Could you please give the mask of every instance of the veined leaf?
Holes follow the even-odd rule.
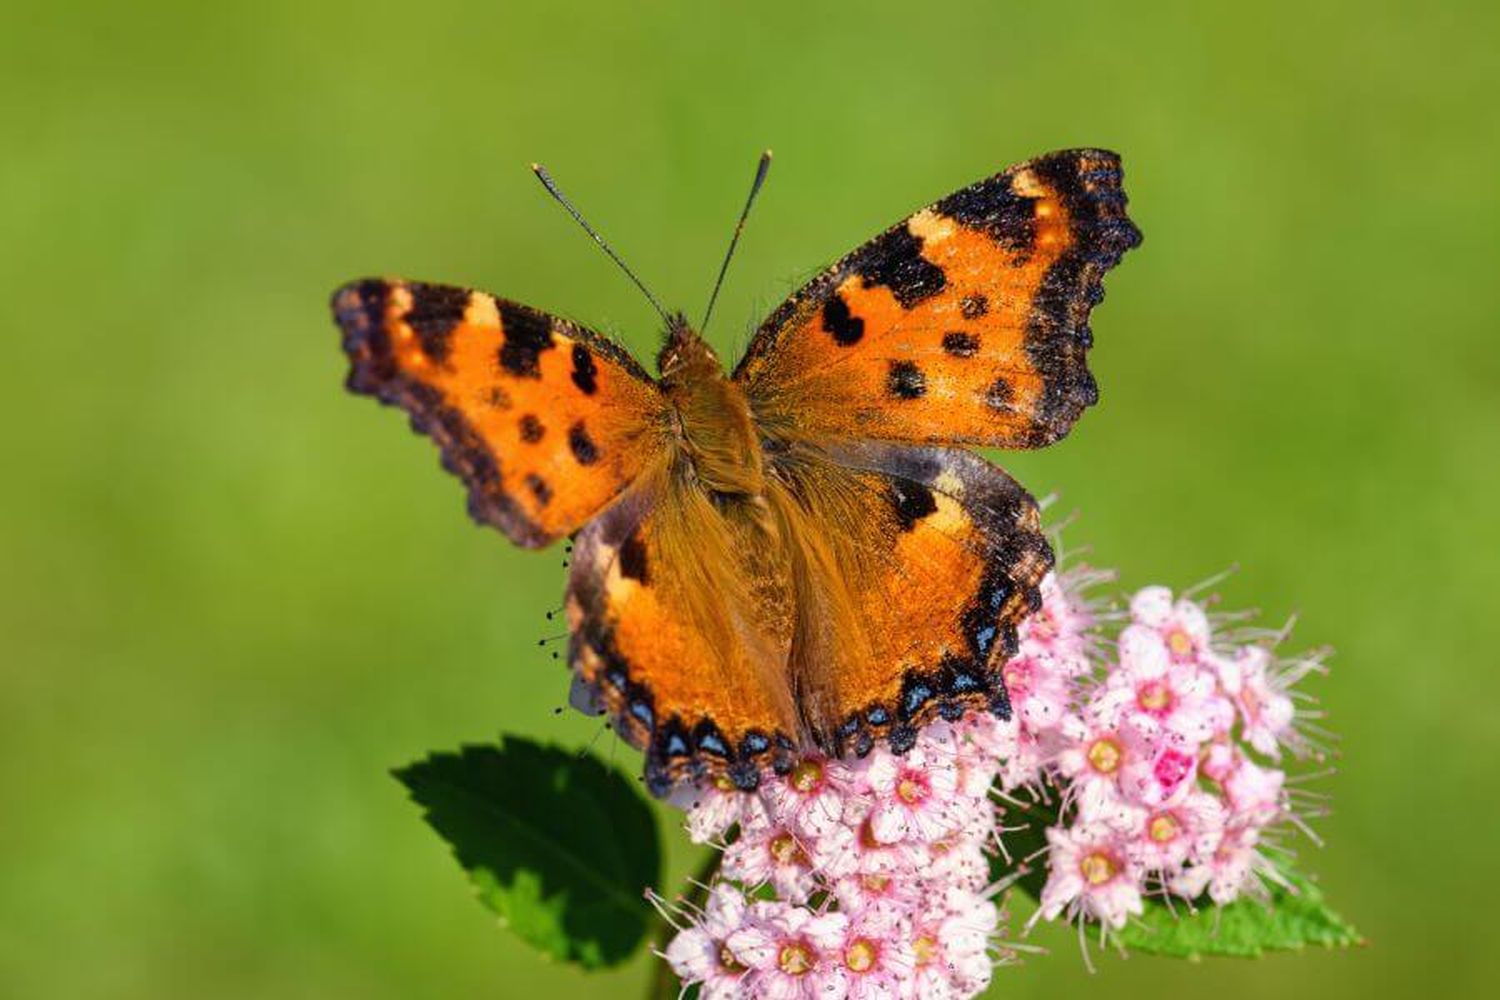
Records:
[[[1194,959],[1209,956],[1257,957],[1268,951],[1295,950],[1310,946],[1345,947],[1363,943],[1360,934],[1327,906],[1320,889],[1304,877],[1285,871],[1281,873],[1291,887],[1275,886],[1268,902],[1243,896],[1227,906],[1198,905],[1196,912],[1189,911],[1185,904],[1176,904],[1175,911],[1156,900],[1148,902],[1143,916],[1130,922],[1118,934],[1118,941],[1132,951]]]
[[[425,820],[448,842],[484,904],[499,915],[502,923],[546,955],[591,969],[614,965],[627,959],[646,937],[653,912],[643,898],[643,890],[659,881],[660,849],[654,815],[629,782],[595,758],[509,736],[497,745],[466,745],[456,753],[438,753],[393,772],[425,812]]]

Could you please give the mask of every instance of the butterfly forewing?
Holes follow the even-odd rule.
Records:
[[[1119,158],[1104,150],[1074,150],[1036,158],[940,200],[857,249],[797,292],[761,326],[736,372],[768,434],[811,440],[860,438],[1023,448],[1043,446],[1062,437],[1098,394],[1084,357],[1091,342],[1089,311],[1102,297],[1102,276],[1141,237],[1125,213]]]
[[[600,335],[528,307],[476,291],[414,282],[371,279],[345,285],[334,294],[333,307],[351,363],[348,387],[407,410],[416,429],[432,437],[441,446],[444,465],[468,484],[470,513],[478,520],[498,527],[519,544],[534,548],[578,529],[622,491],[667,444],[666,405],[654,383],[625,352]]]

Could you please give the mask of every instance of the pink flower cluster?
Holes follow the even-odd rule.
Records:
[[[1214,621],[1202,604],[1154,586],[1137,592],[1125,612],[1106,613],[1082,593],[1110,575],[1081,568],[1045,578],[1042,608],[1021,627],[1019,652],[1003,669],[1015,712],[1009,722],[985,715],[929,725],[903,757],[879,747],[862,759],[805,758],[784,776],[768,775],[757,793],[742,793],[726,783],[682,790],[674,801],[686,810],[689,836],[723,849],[719,870],[701,903],[660,904],[679,931],[662,954],[686,987],[698,983],[703,999],[972,998],[1021,946],[1006,938],[1002,892],[1034,859],[1004,855],[1004,825],[1048,809],[1045,885],[1035,919],[1065,918],[1117,930],[1154,895],[1224,904],[1279,877],[1266,854],[1270,828],[1294,816],[1285,774],[1273,766],[1285,750],[1301,756],[1313,750],[1290,686],[1320,661],[1278,661],[1269,650],[1277,636],[1235,627],[1231,615]],[[1013,874],[997,881],[991,873],[995,856],[1004,856]]]
[[[1067,710],[1038,722],[1024,711],[1019,720],[1040,766],[1029,781],[1058,791],[1064,821],[1047,831],[1049,875],[1037,915],[1088,919],[1117,930],[1144,908],[1143,895],[1170,895],[1190,903],[1204,896],[1222,906],[1245,892],[1260,893],[1279,876],[1266,851],[1274,848],[1272,828],[1315,810],[1310,801],[1295,811],[1285,772],[1272,765],[1286,752],[1302,757],[1316,752],[1291,688],[1297,679],[1323,666],[1318,655],[1281,661],[1271,651],[1280,634],[1231,628],[1218,631],[1204,605],[1155,585],[1138,591],[1129,602],[1128,616],[1109,654],[1080,671],[1076,662],[1057,663],[1041,652],[1026,667],[1041,686],[1066,687]],[[1236,616],[1224,616],[1219,624],[1233,626]]]
[[[766,996],[774,1000],[973,996],[987,987],[994,964],[1006,953],[996,942],[1003,915],[991,892],[989,855],[994,846],[999,811],[990,794],[1000,761],[958,727],[939,722],[926,728],[911,751],[899,757],[879,747],[863,760],[802,759],[786,776],[768,776],[757,794],[714,785],[684,796],[691,838],[715,843],[732,829],[738,833],[724,847],[718,878],[701,910],[681,903],[678,913],[686,922],[664,954],[684,983],[700,983],[703,1000]],[[774,899],[752,890],[768,886]]]

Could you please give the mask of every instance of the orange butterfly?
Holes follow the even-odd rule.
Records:
[[[645,753],[645,777],[654,794],[706,776],[749,790],[768,767],[785,773],[802,749],[867,754],[878,738],[903,753],[923,723],[979,710],[1010,714],[1000,667],[1014,651],[1017,624],[1039,604],[1038,584],[1053,562],[1032,497],[1005,472],[959,445],[1038,448],[1062,438],[1098,393],[1086,363],[1090,309],[1102,299],[1102,277],[1141,236],[1126,214],[1119,157],[1103,150],[1072,150],[1040,156],[950,195],[906,219],[834,264],[781,305],[759,329],[732,376],[681,315],[669,316],[654,380],[628,353],[598,333],[487,293],[407,281],[363,280],[341,287],[332,304],[352,366],[347,387],[401,407],[441,447],[444,465],[468,484],[470,514],[528,548],[577,533],[566,593],[575,707],[610,714],[617,732]]]

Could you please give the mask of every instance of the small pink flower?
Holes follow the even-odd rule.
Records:
[[[812,938],[814,914],[804,907],[780,901],[763,901],[751,905],[748,920],[728,938],[727,944],[732,954],[751,970],[746,978],[747,995],[772,1000],[800,1000],[811,995],[807,987],[823,956]]]
[[[1237,765],[1241,755],[1239,750],[1232,744],[1224,740],[1217,740],[1200,750],[1200,761],[1199,770],[1201,774],[1215,782],[1222,784]]]
[[[684,784],[675,788],[668,801],[686,812],[686,829],[692,843],[705,843],[719,839],[738,823],[745,822],[764,822],[766,817],[764,806],[758,795],[741,791],[731,783],[727,777],[721,776],[695,784]]]
[[[915,907],[923,897],[924,888],[913,869],[884,858],[876,858],[869,863],[868,870],[840,877],[833,884],[834,895],[843,911],[853,912],[871,908],[886,908],[906,912]]]
[[[732,951],[727,944],[729,937],[745,924],[748,907],[743,894],[729,883],[717,883],[710,891],[705,908],[700,917],[675,936],[663,955],[684,984],[702,983],[700,997],[727,1000],[740,995],[741,982],[748,968]]]
[[[1001,788],[1007,791],[1038,785],[1042,779],[1042,767],[1053,758],[1062,741],[1052,732],[1038,734],[1020,725],[1016,719],[1001,720],[988,713],[978,713],[967,718],[958,726],[972,752],[997,762],[996,777]]]
[[[1156,728],[1178,735],[1183,742],[1196,745],[1228,730],[1233,720],[1233,706],[1218,693],[1216,673],[1200,667],[1196,659],[1176,660],[1156,631],[1138,624],[1125,628],[1118,641],[1119,663],[1108,676],[1104,690],[1093,698],[1094,710],[1118,724],[1129,721],[1143,728]]]
[[[1068,590],[1070,581],[1050,571],[1043,579],[1039,587],[1043,602],[1038,611],[1024,620],[1018,629],[1018,657],[1040,656],[1052,661],[1055,669],[1065,676],[1074,677],[1087,673],[1090,668],[1088,656],[1089,632],[1094,620],[1083,600]]]
[[[917,871],[925,858],[925,846],[920,841],[888,843],[878,840],[873,834],[868,805],[863,808],[853,807],[846,814],[845,825],[832,830],[809,845],[814,869],[824,880],[833,881],[856,875],[890,875]]]
[[[995,829],[994,811],[985,802],[988,819],[979,819],[962,832],[931,844],[929,848],[929,858],[919,872],[925,881],[977,891],[985,887],[991,880],[989,858],[985,848]]]
[[[941,757],[919,744],[905,755],[899,757],[879,747],[867,759],[865,779],[874,797],[874,804],[868,820],[870,832],[879,843],[892,844],[909,840],[932,841],[954,831],[963,821],[958,792],[958,762],[954,756]]]
[[[1131,727],[1115,727],[1099,721],[1074,716],[1065,721],[1061,731],[1068,741],[1056,756],[1056,771],[1070,781],[1066,794],[1068,801],[1076,804],[1081,818],[1091,820],[1118,812],[1122,802],[1121,778],[1125,773],[1137,774],[1142,766],[1150,767],[1157,750]]]
[[[1126,726],[1121,732],[1134,735],[1136,745],[1139,749],[1120,771],[1118,786],[1123,796],[1129,803],[1149,809],[1170,806],[1192,790],[1197,773],[1198,763],[1197,748],[1186,743],[1178,734],[1149,731],[1149,727]]]
[[[1116,830],[1102,823],[1084,823],[1071,828],[1053,827],[1046,832],[1050,847],[1049,864],[1050,874],[1041,896],[1039,914],[1050,920],[1066,913],[1068,918],[1087,917],[1114,929],[1122,927],[1130,915],[1143,913],[1139,865],[1132,857],[1128,845]]]
[[[741,830],[739,837],[725,849],[721,868],[725,876],[749,886],[771,884],[783,899],[801,902],[815,887],[812,858],[803,839],[785,825],[768,824]]]
[[[1284,795],[1285,773],[1279,770],[1261,767],[1242,753],[1221,784],[1232,812],[1232,822],[1264,826],[1273,822],[1283,814],[1285,799]]]
[[[1293,734],[1292,726],[1295,716],[1295,708],[1291,698],[1272,679],[1269,673],[1272,657],[1269,651],[1259,646],[1240,647],[1233,655],[1215,658],[1220,684],[1238,711],[1243,739],[1259,752],[1273,758],[1279,757],[1282,743]]]
[[[824,958],[810,978],[806,995],[821,1000],[890,1000],[909,995],[908,986],[915,968],[915,956],[899,914],[887,908],[868,908],[847,913],[840,912],[828,913],[808,924],[808,934]]]
[[[934,899],[916,915],[910,931],[915,970],[913,997],[923,1000],[957,1000],[974,996],[988,987],[994,966],[989,951],[1000,921],[1000,912],[993,901],[977,893],[952,888]]]
[[[1061,667],[1057,659],[1045,653],[1023,653],[1004,663],[1002,674],[1014,713],[1022,725],[1038,732],[1053,728],[1060,724],[1072,700],[1073,695],[1070,677]]]
[[[1211,630],[1206,613],[1200,605],[1186,598],[1173,601],[1171,589],[1159,586],[1149,586],[1138,591],[1131,600],[1130,611],[1134,625],[1126,629],[1143,628],[1153,634],[1173,662],[1186,663],[1204,658],[1210,652]]]
[[[1166,875],[1174,874],[1189,862],[1207,858],[1213,854],[1223,833],[1227,813],[1222,803],[1216,797],[1195,789],[1174,806],[1142,811],[1130,849],[1135,859],[1147,870]]]
[[[762,793],[778,823],[807,837],[818,837],[842,822],[845,806],[845,796],[837,786],[834,772],[839,766],[818,755],[808,755],[796,763],[785,776],[777,777],[763,785]]]
[[[1219,905],[1231,903],[1243,892],[1259,888],[1258,874],[1272,880],[1278,880],[1273,864],[1259,852],[1259,827],[1248,825],[1233,827],[1225,831],[1214,851],[1199,863],[1185,869],[1169,881],[1168,886],[1173,893],[1188,899],[1196,899],[1206,891],[1211,901]]]

